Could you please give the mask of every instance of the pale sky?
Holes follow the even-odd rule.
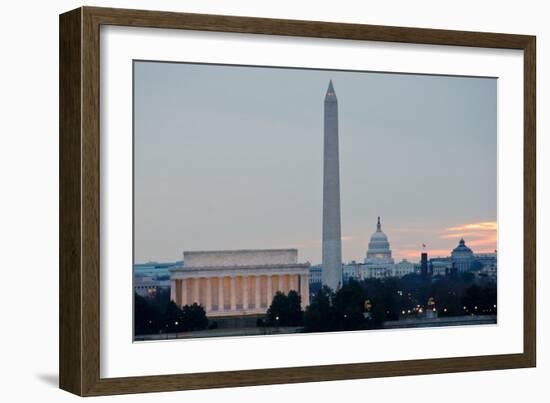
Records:
[[[431,256],[447,255],[462,235],[475,252],[493,251],[496,247],[496,148],[497,142],[496,109],[497,79],[438,76],[149,62],[134,62],[134,238],[135,262],[181,260],[183,250],[298,248],[300,261],[320,263],[322,218],[323,102],[329,79],[333,80],[339,107],[342,243],[344,261],[364,260],[369,239],[376,227],[376,217],[380,215],[395,258],[417,260],[423,242]]]

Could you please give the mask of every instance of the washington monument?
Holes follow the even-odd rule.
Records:
[[[322,283],[336,291],[342,284],[341,226],[340,200],[339,163],[338,109],[337,99],[331,79],[329,84],[324,103],[324,170],[323,193],[323,238],[322,261]]]

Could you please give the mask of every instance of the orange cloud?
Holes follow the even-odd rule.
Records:
[[[496,234],[492,234],[494,235],[489,235],[483,238],[467,242],[467,245],[472,246],[490,246],[495,245],[496,247],[497,238]]]
[[[442,239],[465,238],[467,246],[476,247],[482,247],[484,246],[488,249],[494,250],[496,248],[497,238],[497,223],[494,221],[473,223],[447,228],[446,233],[441,235],[440,238]]]
[[[451,227],[447,228],[447,231],[453,231],[451,232],[458,231],[478,230],[487,231],[496,231],[497,229],[497,223],[494,221],[489,221],[485,222],[482,222],[462,225],[462,226]]]
[[[439,238],[444,239],[462,238],[477,237],[478,237],[482,234],[479,232],[458,232],[456,233],[452,233],[440,235]]]
[[[471,223],[445,228],[439,235],[434,234],[440,241],[436,239],[432,239],[433,242],[428,243],[424,251],[428,253],[430,257],[445,256],[450,256],[452,250],[458,243],[458,239],[462,238],[466,241],[466,245],[472,248],[475,253],[485,253],[494,252],[497,245],[497,223],[494,221],[485,221],[481,222]],[[400,248],[395,250],[396,256],[419,261],[422,248],[415,248],[409,244],[402,249]]]

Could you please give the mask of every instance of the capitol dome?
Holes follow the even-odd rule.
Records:
[[[378,217],[377,228],[375,233],[371,237],[368,246],[367,256],[365,260],[366,263],[389,263],[393,264],[392,255],[389,242],[387,237],[385,233],[381,229],[380,217]]]

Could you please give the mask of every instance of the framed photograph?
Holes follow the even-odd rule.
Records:
[[[534,367],[536,362],[535,287],[536,260],[535,36],[84,7],[60,15],[60,388],[82,396]]]

